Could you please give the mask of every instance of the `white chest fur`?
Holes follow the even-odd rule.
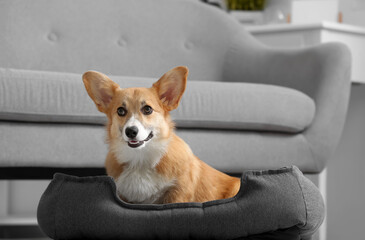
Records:
[[[128,202],[137,203],[143,203],[148,204],[155,203],[165,193],[167,189],[173,185],[173,182],[166,179],[164,177],[157,173],[155,169],[144,169],[126,168],[122,173],[116,180],[116,184],[118,193],[125,198]]]
[[[110,148],[116,157],[118,162],[121,164],[126,164],[120,176],[115,180],[119,196],[120,195],[128,201],[134,203],[155,203],[166,191],[169,188],[174,184],[174,181],[167,179],[158,173],[155,168],[159,162],[161,158],[166,152],[169,140],[161,141],[157,141],[153,138],[143,147],[135,149],[131,148],[126,144],[119,141],[115,141],[111,143]],[[155,132],[153,133],[157,134],[159,133]]]

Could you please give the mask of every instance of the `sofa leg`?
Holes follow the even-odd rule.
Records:
[[[319,189],[323,197],[326,208],[327,206],[327,168],[326,168],[319,174],[319,178],[318,185]],[[326,240],[327,238],[327,212],[326,212],[324,221],[319,229],[319,240]]]

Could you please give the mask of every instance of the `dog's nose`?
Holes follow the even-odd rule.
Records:
[[[138,133],[138,128],[135,126],[130,126],[132,127],[127,127],[125,131],[125,133],[128,138],[132,139],[136,137]]]

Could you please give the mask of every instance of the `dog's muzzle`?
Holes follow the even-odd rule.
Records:
[[[128,146],[132,148],[136,148],[141,146],[146,142],[153,138],[153,132],[151,131],[147,138],[145,140],[141,141],[132,140],[128,141]]]

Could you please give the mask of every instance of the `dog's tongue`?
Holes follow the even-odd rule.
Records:
[[[128,145],[133,148],[136,148],[144,144],[144,142],[146,142],[150,140],[153,136],[153,133],[151,132],[148,137],[144,140],[142,141],[132,140],[128,141]]]
[[[132,140],[128,142],[128,146],[134,148],[136,148],[140,146],[145,142],[143,141],[136,141]]]

